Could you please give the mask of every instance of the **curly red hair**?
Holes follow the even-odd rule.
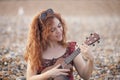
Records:
[[[66,30],[65,21],[61,18],[60,14],[56,13],[50,17],[49,17],[44,21],[46,22],[42,22],[39,18],[42,12],[43,14],[43,12],[45,11],[38,13],[33,19],[32,23],[31,23],[28,35],[28,40],[25,53],[24,57],[27,62],[29,60],[30,61],[31,69],[34,70],[40,70],[42,67],[42,55],[43,51],[45,51],[49,45],[49,41],[48,37],[50,33],[49,31],[51,23],[54,17],[56,17],[61,23],[63,27],[63,40],[59,42],[58,43],[65,47],[66,45]]]

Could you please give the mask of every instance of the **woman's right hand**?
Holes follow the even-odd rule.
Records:
[[[59,76],[60,75],[69,75],[68,71],[69,73],[70,71],[70,69],[60,69],[58,68],[62,65],[60,64],[58,64],[58,65],[51,69],[46,72],[49,76],[54,78],[55,77]]]

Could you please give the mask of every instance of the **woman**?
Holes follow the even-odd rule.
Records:
[[[44,69],[55,64],[60,58],[65,58],[69,56],[75,50],[76,42],[66,42],[66,28],[65,23],[59,14],[54,12],[52,9],[48,9],[44,11],[43,11],[35,16],[30,27],[28,38],[28,43],[26,49],[25,55],[25,59],[27,62],[27,80],[45,80],[54,79],[59,76],[61,75],[66,76],[67,79],[65,80],[73,80],[72,70],[71,67],[67,68],[59,68],[61,67],[61,63],[58,64],[52,68],[44,72],[42,72]],[[90,51],[89,47],[86,45],[84,44],[80,46],[81,52],[81,53],[76,56],[70,64],[71,65],[75,67],[79,74],[82,79],[88,80],[91,75],[93,68],[93,56]],[[83,55],[87,60],[86,62],[83,58]]]

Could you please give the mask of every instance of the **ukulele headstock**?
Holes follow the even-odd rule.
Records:
[[[96,33],[92,33],[94,34],[90,34],[90,36],[86,38],[86,41],[84,43],[88,45],[92,45],[95,46],[95,44],[93,43],[98,42],[99,44],[100,40],[99,42],[100,38],[99,35]]]

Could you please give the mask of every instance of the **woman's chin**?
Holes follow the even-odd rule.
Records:
[[[61,41],[62,41],[62,38],[59,38],[56,40]]]

